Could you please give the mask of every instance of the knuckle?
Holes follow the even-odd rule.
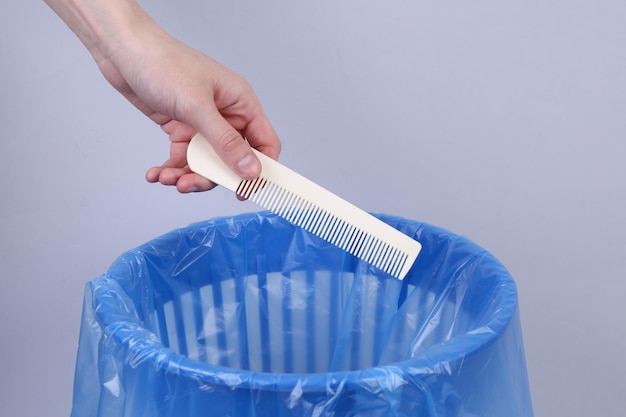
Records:
[[[230,129],[223,132],[218,136],[217,141],[217,146],[221,149],[226,153],[231,153],[237,150],[243,142],[243,138],[238,132],[233,129]]]

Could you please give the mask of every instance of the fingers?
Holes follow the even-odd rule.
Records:
[[[146,174],[146,181],[153,183],[159,182],[164,185],[176,185],[179,179],[184,175],[191,172],[185,168],[169,167],[164,164],[164,165],[157,167],[153,167],[148,170]]]
[[[168,134],[170,141],[174,143],[179,142],[189,142],[191,137],[195,134],[194,129],[190,126],[177,120],[169,119],[167,122],[160,124],[161,128],[164,132]]]
[[[183,193],[203,191],[209,190],[215,187],[215,184],[203,177],[192,172],[187,165],[186,156],[186,152],[189,138],[176,133],[182,131],[179,129],[169,132],[171,141],[170,150],[170,158],[160,166],[150,168],[146,173],[145,179],[149,182],[154,183],[158,182],[164,185],[175,186],[179,192]],[[162,128],[167,132],[173,126],[180,126],[179,123],[170,124],[169,128],[165,126]]]
[[[219,112],[216,110],[205,119],[208,123],[202,123],[204,128],[200,129],[200,133],[211,143],[217,153],[228,166],[243,179],[256,179],[261,173],[261,163],[251,150],[250,146],[233,126],[225,120]]]
[[[189,173],[183,175],[179,177],[176,183],[176,187],[178,192],[183,193],[198,192],[207,191],[212,189],[216,187],[216,184],[197,174],[193,173]]]
[[[159,167],[153,167],[148,170],[146,174],[146,180],[151,183],[159,182],[163,185],[176,186],[178,192],[185,193],[207,191],[212,189],[217,185],[201,176],[192,172],[187,168],[180,168],[161,166]]]
[[[281,143],[277,135],[268,118],[263,113],[261,115],[253,119],[248,125],[244,133],[250,145],[254,148],[275,160],[277,160],[281,150]]]

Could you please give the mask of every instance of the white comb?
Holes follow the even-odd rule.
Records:
[[[408,272],[421,249],[421,244],[408,236],[265,155],[253,149],[262,164],[262,171],[259,178],[252,180],[243,180],[230,169],[220,158],[206,139],[197,133],[192,139],[187,150],[187,158],[190,169],[200,175],[273,212],[294,224],[314,234],[396,278],[402,280]]]

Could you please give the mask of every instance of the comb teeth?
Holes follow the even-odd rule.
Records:
[[[253,180],[242,180],[235,191],[238,196],[248,199],[300,227],[376,267],[388,274],[398,278],[407,261],[409,256],[397,248],[385,242],[348,221],[338,217],[321,207],[265,178],[260,177]]]

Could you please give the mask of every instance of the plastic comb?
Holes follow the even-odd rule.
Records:
[[[404,278],[421,250],[420,243],[299,174],[259,152],[253,149],[262,164],[261,176],[253,180],[244,180],[234,173],[220,158],[206,139],[197,133],[192,139],[187,150],[187,158],[190,169],[196,173],[275,213],[295,225],[312,233],[400,280]]]

